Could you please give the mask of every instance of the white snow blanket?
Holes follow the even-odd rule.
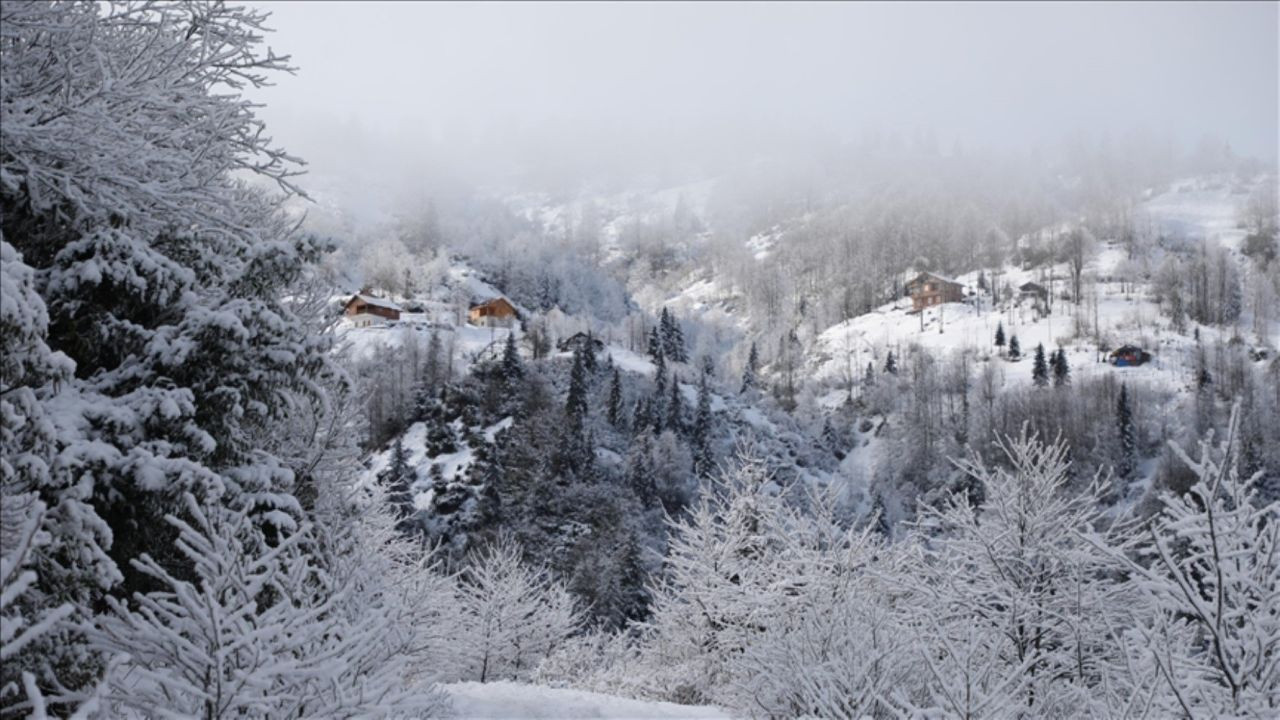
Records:
[[[570,689],[551,688],[503,681],[486,683],[466,682],[448,684],[440,687],[452,698],[455,717],[466,720],[573,720],[582,719],[605,720],[645,720],[654,719],[671,720],[724,719],[732,717],[718,708],[706,706],[690,706],[664,702],[644,701]]]

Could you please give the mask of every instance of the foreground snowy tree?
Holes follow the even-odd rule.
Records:
[[[179,529],[178,549],[193,565],[196,581],[181,579],[146,555],[135,562],[139,571],[160,583],[166,590],[135,596],[136,608],[108,597],[112,612],[85,630],[94,648],[108,654],[120,654],[125,660],[108,674],[105,704],[112,714],[142,717],[160,707],[170,714],[214,718],[252,716],[393,717],[407,715],[428,717],[441,707],[440,697],[427,688],[412,687],[407,681],[410,655],[395,651],[400,626],[389,622],[381,603],[347,578],[334,577],[302,551],[311,538],[309,526],[270,544],[247,513],[216,504],[202,507],[188,494],[186,520],[172,515],[167,520]]]
[[[1113,686],[1118,660],[1116,629],[1132,624],[1136,606],[1131,587],[1112,578],[1124,566],[1102,548],[1114,546],[1122,540],[1100,535],[1106,481],[1098,477],[1082,492],[1068,492],[1067,446],[1062,441],[1047,445],[1025,431],[1001,444],[1010,466],[992,468],[975,458],[960,465],[982,488],[985,501],[975,508],[964,491],[954,495],[939,509],[927,509],[920,522],[920,562],[900,577],[914,590],[909,623],[915,630],[925,671],[921,697],[899,690],[894,698],[912,713],[939,713],[952,716],[1058,716],[1080,712],[1112,714],[1106,689]]]
[[[1151,526],[1137,560],[1128,564],[1138,585],[1156,606],[1153,617],[1135,632],[1143,658],[1157,669],[1163,692],[1156,697],[1157,714],[1193,716],[1270,717],[1280,710],[1280,502],[1260,503],[1252,478],[1239,475],[1239,412],[1238,407],[1232,414],[1225,440],[1215,449],[1211,439],[1201,442],[1198,460],[1174,444],[1173,451],[1196,474],[1197,480],[1185,495],[1164,497],[1164,511]]]
[[[529,677],[543,660],[575,631],[581,620],[573,599],[561,584],[551,580],[544,569],[529,566],[522,560],[519,546],[509,538],[500,538],[496,543],[476,551],[462,576],[459,591],[463,616],[458,631],[462,661],[466,668],[464,677],[482,682],[501,679],[523,679]]]

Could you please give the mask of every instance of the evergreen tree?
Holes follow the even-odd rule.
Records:
[[[650,332],[648,342],[648,354],[655,363],[665,360],[665,353],[662,340],[660,336],[658,327],[653,327]]]
[[[653,395],[650,401],[647,405],[646,410],[655,433],[660,433],[666,424],[667,384],[666,364],[664,356],[660,354],[655,364],[655,387]]]
[[[1047,385],[1049,381],[1048,370],[1043,345],[1041,342],[1037,347],[1034,359],[1032,374],[1033,383],[1038,387],[1043,387]]]
[[[589,475],[594,464],[594,444],[586,430],[586,421],[588,412],[587,395],[589,389],[585,355],[588,351],[579,346],[574,353],[568,392],[564,408],[564,423],[559,444],[552,458],[552,471],[561,476],[572,475],[584,480]]]
[[[587,351],[580,346],[574,352],[569,385],[564,412],[567,424],[571,432],[581,433],[585,425],[585,419],[588,411],[587,398],[588,389]]]
[[[706,354],[702,356],[702,374],[705,376],[714,376],[715,372],[715,364],[714,360],[710,354]]]
[[[595,340],[592,333],[588,331],[584,352],[585,369],[593,375],[598,369],[598,364],[595,349]]]
[[[640,432],[632,446],[628,459],[627,476],[627,483],[643,507],[649,508],[655,505],[657,498],[657,491],[653,471],[650,462],[652,451],[652,435],[647,429]]]
[[[740,392],[743,393],[757,389],[758,385],[758,380],[757,376],[759,365],[759,361],[757,345],[753,342],[750,349],[748,359],[743,371],[742,384]]]
[[[884,371],[890,374],[897,375],[897,361],[894,353],[891,349],[887,355],[884,368]]]
[[[1136,452],[1135,433],[1127,388],[1127,384],[1122,384],[1117,404],[1117,425],[1120,457],[1115,471],[1125,487],[1132,478],[1135,470]]]
[[[707,375],[704,374],[700,380],[696,413],[692,429],[691,446],[693,458],[693,472],[700,477],[707,477],[712,470],[714,461],[712,456],[711,445],[712,424],[711,401]]]
[[[612,373],[609,400],[608,398],[607,415],[608,422],[615,427],[620,427],[625,419],[623,416],[623,398],[620,373],[618,369],[614,367]]]
[[[873,363],[869,362],[868,363],[864,372],[864,380],[863,378],[864,387],[872,387],[875,383],[875,376]]]
[[[631,428],[636,432],[648,427],[650,422],[645,399],[640,397],[633,405],[632,412]]]
[[[995,346],[1002,349],[1006,343],[1006,337],[1002,322],[998,322],[997,328],[995,332],[994,341]]]
[[[448,402],[447,387],[442,387],[438,397],[425,415],[424,421],[427,425],[426,434],[426,451],[429,458],[457,451],[456,439],[453,427],[448,417],[447,402]]]
[[[509,331],[507,335],[500,370],[502,379],[509,387],[523,378],[524,374],[524,368],[516,344],[514,331]]]
[[[663,313],[663,350],[674,362],[687,362],[688,358],[682,330],[677,319],[664,308]]]
[[[387,490],[386,498],[397,520],[397,528],[404,532],[408,532],[413,523],[413,517],[416,511],[413,498],[412,485],[415,479],[415,474],[408,464],[408,453],[403,444],[402,436],[397,436],[391,448],[390,462],[380,478]]]
[[[1053,377],[1054,387],[1060,387],[1070,383],[1070,373],[1067,356],[1064,349],[1060,348],[1054,355],[1053,366]]]
[[[1009,341],[1008,355],[1010,359],[1015,360],[1019,359],[1021,355],[1020,343],[1016,335],[1012,335]]]
[[[667,408],[667,428],[678,435],[682,433],[684,429],[684,420],[683,400],[680,388],[680,382],[678,376],[673,375],[670,392],[670,398]]]

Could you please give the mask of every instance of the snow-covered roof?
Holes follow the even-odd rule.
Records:
[[[364,294],[357,294],[348,302],[348,306],[352,302],[359,300],[369,305],[386,308],[397,311],[402,311],[402,308],[397,304],[386,299]]]
[[[471,309],[493,306],[501,303],[515,310],[514,304],[502,296],[497,296],[472,304]]]
[[[921,273],[907,283],[909,284],[918,281],[923,276],[928,276],[947,283],[958,285],[962,285],[965,284],[956,279],[936,273],[926,271]]]

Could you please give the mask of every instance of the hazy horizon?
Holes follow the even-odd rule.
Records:
[[[252,96],[266,105],[261,113],[278,142],[309,161],[317,174],[376,173],[491,178],[524,168],[562,166],[572,175],[661,164],[702,168],[823,143],[855,142],[870,135],[936,143],[945,153],[954,146],[1016,152],[1060,147],[1065,137],[1142,136],[1187,148],[1206,136],[1227,142],[1236,153],[1274,162],[1277,150],[1277,7],[1276,3],[858,4],[619,4],[279,3],[256,4],[271,11],[269,45],[291,57],[299,72]]]

